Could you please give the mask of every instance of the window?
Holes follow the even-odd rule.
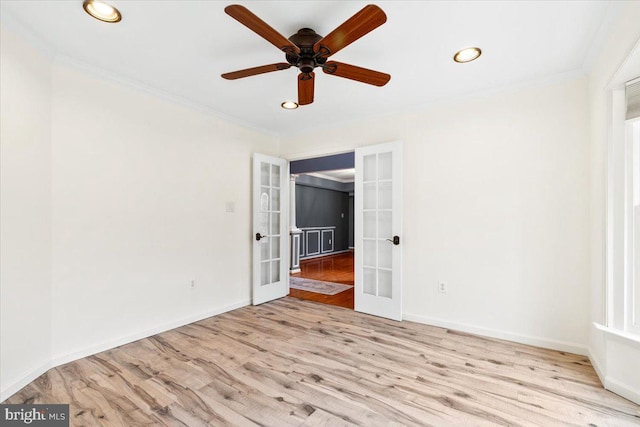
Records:
[[[640,340],[640,78],[626,84],[625,90],[613,90],[612,132],[608,149],[607,226],[607,326],[624,333],[631,334]]]
[[[626,195],[625,206],[625,298],[627,306],[625,312],[625,331],[640,334],[640,117],[632,120],[628,120],[626,124],[626,134],[625,159],[626,163],[625,184]]]

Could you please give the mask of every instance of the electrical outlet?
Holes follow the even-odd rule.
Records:
[[[447,293],[447,284],[443,282],[439,282],[438,285],[438,291],[441,293]]]
[[[190,288],[193,289],[195,289],[196,285],[195,280],[191,280],[190,284]]]

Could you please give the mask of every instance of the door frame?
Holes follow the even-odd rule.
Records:
[[[362,148],[376,145],[396,143],[404,145],[400,139],[382,142],[374,142],[361,145],[354,145],[335,151],[326,151],[322,150],[307,154],[307,153],[298,154],[293,157],[286,157],[288,164],[293,161],[319,158],[348,153],[355,152],[357,148]],[[404,149],[403,152],[403,157],[400,163],[400,172],[402,177],[404,177]],[[357,296],[355,290],[355,259],[354,262],[354,312],[355,310]],[[400,232],[401,239],[404,235],[404,221],[401,220],[402,228]],[[401,267],[400,276],[404,278],[404,262],[402,262]],[[401,294],[404,295],[404,283],[401,279]],[[404,189],[404,182],[401,185],[402,193]],[[354,247],[356,238],[354,230]],[[356,196],[354,187],[354,201]],[[354,216],[354,229],[356,219]],[[287,213],[290,214],[290,208]],[[355,202],[354,204],[354,212],[355,210]],[[288,250],[290,252],[290,244]],[[404,219],[404,211],[403,216],[402,220]],[[404,201],[403,204],[404,209]]]

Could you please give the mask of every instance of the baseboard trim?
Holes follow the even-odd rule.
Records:
[[[637,351],[640,347],[640,340],[637,336],[605,326],[594,321],[592,325],[598,333],[602,333],[602,342],[604,358],[601,360],[595,357],[594,353],[590,349],[589,354],[589,358],[604,388],[633,402],[640,405],[640,389],[637,383],[632,385],[619,379],[630,379],[624,375],[629,373],[628,367],[615,366],[612,368],[609,363],[619,363],[619,361],[611,362],[608,358],[610,349],[608,349],[610,343],[615,342],[622,344],[627,347],[627,351]],[[615,377],[609,374],[610,370],[618,373]]]
[[[109,341],[86,348],[82,350],[61,355],[54,356],[52,359],[52,366],[58,366],[92,355],[130,343],[151,336],[214,316],[226,312],[249,305],[251,300],[245,300],[240,302],[211,310],[206,312],[191,316],[140,332]]]
[[[635,403],[640,404],[640,390],[637,389],[627,384],[613,378],[607,375],[603,384],[606,389],[627,399]]]
[[[35,369],[30,372],[20,379],[14,382],[8,386],[4,389],[0,391],[0,402],[3,402],[31,382],[36,379],[43,374],[53,367],[50,362],[47,362]]]
[[[598,377],[604,388],[629,400],[637,404],[640,404],[640,390],[629,385],[612,377],[607,375],[605,370],[603,370],[603,366],[590,350],[589,352],[589,358],[594,369]]]
[[[52,357],[51,361],[42,365],[29,373],[19,380],[11,384],[4,389],[0,391],[0,402],[7,399],[31,382],[50,369],[86,357],[108,350],[142,339],[170,330],[233,310],[246,306],[251,305],[251,300],[244,300],[227,306],[221,307],[171,322],[140,332],[91,346],[81,350]]]
[[[576,343],[562,341],[506,331],[480,327],[472,325],[444,320],[415,314],[403,313],[403,319],[410,321],[474,334],[494,338],[540,347],[587,356],[588,352],[587,346]]]
[[[603,366],[599,361],[593,354],[589,348],[588,355],[588,357],[601,383],[605,389],[606,377],[606,373],[603,369]]]

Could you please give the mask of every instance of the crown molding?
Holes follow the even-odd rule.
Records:
[[[196,102],[186,98],[174,95],[169,92],[150,85],[143,81],[136,80],[122,76],[116,73],[111,72],[65,55],[56,55],[53,60],[54,64],[66,66],[96,77],[136,91],[157,98],[209,115],[252,131],[264,134],[276,138],[279,142],[280,134],[238,118],[234,116],[228,115],[201,103]]]
[[[4,8],[0,14],[0,23],[3,30],[9,30],[21,38],[45,57],[51,61],[57,54],[56,49],[50,44],[42,38],[37,35],[31,30],[18,18],[12,13],[5,9]]]
[[[10,12],[3,10],[0,16],[0,22],[4,30],[12,32],[22,39],[54,64],[66,66],[80,71],[90,75],[145,94],[209,115],[252,131],[264,134],[273,138],[279,143],[281,134],[230,115],[223,113],[204,104],[171,94],[167,91],[154,87],[146,82],[132,79],[110,72],[59,52],[50,44],[37,35]]]
[[[401,118],[409,114],[422,113],[441,107],[457,104],[461,102],[529,90],[586,77],[589,73],[581,67],[570,71],[547,75],[505,85],[487,88],[456,95],[446,96],[419,103],[413,104],[379,113],[375,113],[364,117],[334,121],[328,124],[321,122],[314,126],[314,130],[321,131],[327,131],[355,125],[364,124],[374,121],[395,118]],[[282,138],[293,139],[304,134],[306,130],[296,130],[282,133]]]
[[[598,28],[594,34],[587,47],[584,57],[582,68],[588,75],[593,68],[598,58],[602,54],[602,49],[615,24],[622,14],[623,2],[608,2],[606,8],[603,19],[602,19]]]

